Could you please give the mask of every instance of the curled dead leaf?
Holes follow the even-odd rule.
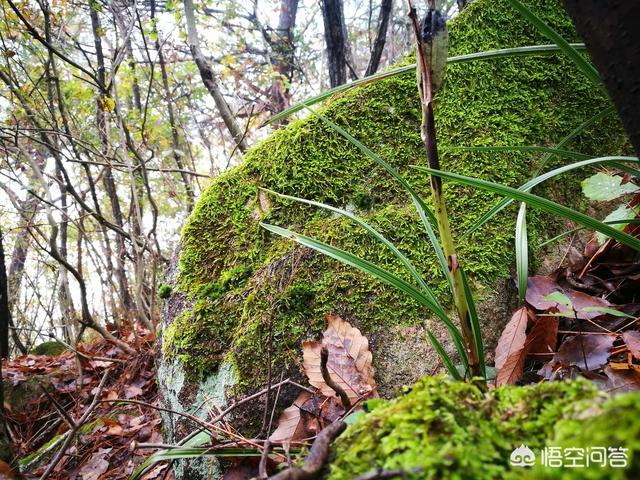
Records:
[[[329,353],[327,368],[331,377],[346,393],[352,403],[363,397],[371,398],[377,395],[376,388],[376,383],[373,377],[372,355],[368,347],[368,340],[359,330],[337,316],[327,316],[329,325],[323,336],[323,342],[304,342],[303,347],[303,367],[311,385],[316,386],[325,396],[335,396],[335,392],[327,385],[322,376],[321,365],[321,349],[324,345]]]

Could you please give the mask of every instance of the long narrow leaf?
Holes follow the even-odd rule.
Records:
[[[590,63],[566,40],[548,25],[532,11],[518,0],[508,0],[512,7],[516,9],[519,13],[541,33],[553,42],[571,59],[585,76],[592,82],[606,92],[598,73],[594,66]]]
[[[347,84],[341,85],[327,90],[318,95],[309,98],[292,106],[287,109],[272,116],[265,124],[270,124],[287,117],[305,108],[305,106],[313,105],[329,98],[332,96],[369,83],[415,71],[415,64],[410,64],[405,66],[367,76]],[[451,57],[447,58],[447,63],[463,63],[471,61],[484,60],[499,58],[521,56],[537,56],[553,54],[562,50],[556,45],[535,45],[493,50]],[[573,43],[569,45],[576,50],[584,50],[586,46],[582,43]]]
[[[524,191],[529,191],[534,187],[549,179],[572,170],[595,164],[613,164],[617,165],[621,162],[638,162],[640,161],[637,157],[617,156],[608,156],[604,157],[591,158],[560,167],[535,177],[517,189]],[[468,236],[482,226],[494,216],[510,204],[514,200],[511,198],[505,198],[497,203],[466,231],[463,237]],[[486,147],[490,149],[495,147]],[[513,147],[504,147],[508,149]]]
[[[397,170],[387,162],[376,154],[341,127],[329,119],[310,108],[306,107],[310,112],[328,126],[341,135],[368,157],[386,170],[407,192],[412,200],[422,222],[436,255],[440,269],[448,282],[450,289],[453,289],[451,276],[445,256],[433,227],[437,222],[433,213],[417,193]]]
[[[442,147],[444,152],[453,151],[489,152],[540,152],[554,154],[564,157],[571,158],[575,160],[582,160],[592,158],[591,156],[577,152],[557,148],[538,146],[525,146],[518,145],[514,146],[475,146]]]
[[[397,247],[378,231],[356,215],[346,210],[318,202],[279,193],[266,189],[262,189],[265,191],[282,198],[318,207],[338,214],[350,219],[359,225],[364,229],[373,237],[390,249],[394,254],[407,269],[420,286],[426,295],[437,305],[441,306],[434,293],[429,287],[422,276],[407,257],[399,251]]]
[[[447,370],[454,380],[462,381],[463,379],[454,364],[450,357],[436,337],[432,333],[428,328],[427,333],[430,342],[438,354],[444,365]]]
[[[149,456],[130,476],[128,480],[136,480],[140,478],[147,472],[157,463],[164,461],[180,460],[198,458],[206,456],[221,457],[260,457],[262,454],[259,449],[243,448],[227,448],[215,449],[203,447],[188,447],[184,446],[170,449],[161,450]]]
[[[640,251],[640,240],[591,217],[567,207],[549,200],[518,189],[513,188],[482,180],[420,166],[413,166],[418,170],[442,177],[449,180],[478,188],[512,198],[519,201],[524,202],[533,207],[568,219],[587,228],[597,231],[617,240],[621,243]]]
[[[528,240],[526,216],[526,203],[521,203],[516,222],[515,237],[516,268],[519,298],[519,302],[523,303],[525,299],[528,276]]]
[[[561,233],[554,237],[543,242],[538,245],[540,248],[552,243],[573,233],[580,231],[584,229],[584,227],[577,227]],[[609,225],[617,225],[622,224],[626,225],[629,224],[636,224],[640,223],[640,220],[628,219],[630,220],[623,220],[605,221],[602,222]]]
[[[464,292],[468,306],[468,310],[472,331],[474,341],[478,355],[478,359],[481,372],[484,379],[487,380],[484,349],[484,346],[478,313],[475,306],[475,302],[468,278],[465,271],[460,267],[460,269]]]
[[[420,290],[391,273],[368,261],[342,250],[314,239],[274,225],[259,223],[262,227],[280,236],[294,240],[298,243],[360,270],[394,287],[434,313],[446,326],[459,353],[461,358],[468,362],[466,351],[462,344],[462,334],[448,316],[445,311],[427,297]]]

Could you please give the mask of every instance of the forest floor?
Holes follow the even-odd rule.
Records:
[[[127,478],[155,450],[144,446],[163,444],[161,420],[155,406],[159,405],[154,358],[155,342],[151,332],[138,330],[135,336],[132,332],[122,337],[139,352],[135,357],[128,356],[108,342],[100,340],[78,346],[78,355],[69,350],[59,355],[26,355],[4,363],[2,369],[5,392],[5,406],[11,436],[26,479],[40,478],[47,470],[53,468],[47,478],[90,480],[105,478],[112,480]],[[172,475],[166,463],[148,472],[144,479],[172,479]],[[67,440],[69,445],[65,455],[57,459],[57,454]],[[79,362],[82,374],[77,374]]]

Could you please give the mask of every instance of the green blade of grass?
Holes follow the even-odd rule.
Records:
[[[318,95],[311,97],[284,110],[270,117],[264,124],[267,125],[278,121],[304,109],[306,105],[313,105],[329,98],[334,95],[345,92],[354,88],[388,78],[415,71],[416,64],[412,64],[378,73],[327,90]],[[446,62],[451,64],[482,60],[487,60],[499,58],[522,56],[535,56],[546,55],[556,53],[562,51],[557,45],[535,45],[531,46],[526,46],[493,50],[449,57]],[[569,45],[576,50],[584,50],[586,46],[582,43],[573,43]]]
[[[492,192],[526,203],[531,206],[562,217],[570,220],[587,228],[597,231],[617,240],[621,243],[640,251],[640,240],[591,217],[560,204],[532,194],[525,191],[474,178],[415,165],[414,168],[424,172],[439,176],[446,179]]]
[[[620,161],[629,162],[639,162],[638,157],[616,156],[591,158],[563,166],[535,177],[517,189],[524,191],[529,191],[534,187],[549,179],[572,170],[595,164],[612,164],[619,165]],[[505,198],[498,202],[465,232],[463,238],[471,234],[482,226],[494,216],[510,204],[514,200],[511,198]],[[488,150],[497,147],[486,147]]]
[[[274,225],[259,223],[262,227],[278,235],[293,240],[302,245],[315,250],[372,276],[390,285],[412,298],[418,303],[431,311],[442,321],[448,330],[463,362],[468,365],[468,361],[466,351],[462,344],[462,335],[443,309],[433,302],[417,288],[371,262],[365,260],[350,253],[314,239]]]
[[[526,215],[526,203],[521,203],[519,211],[516,219],[515,238],[516,269],[519,298],[520,303],[524,302],[526,294],[528,275],[528,241]]]
[[[278,193],[268,189],[261,189],[267,192],[282,198],[318,207],[341,215],[353,221],[359,225],[373,237],[390,249],[393,253],[407,269],[420,286],[426,295],[436,304],[441,307],[441,306],[434,293],[429,287],[422,276],[408,258],[398,250],[398,248],[383,235],[369,224],[354,214],[346,210],[328,205],[323,203]]]
[[[448,372],[456,380],[461,381],[464,380],[456,368],[452,360],[436,337],[432,333],[428,328],[426,331],[430,342],[438,354]]]
[[[585,76],[602,90],[606,94],[607,94],[598,72],[593,65],[584,58],[571,44],[548,25],[532,11],[518,0],[508,0],[511,6],[515,9],[542,34],[548,38],[560,48],[574,63]]]
[[[468,310],[474,341],[478,355],[478,358],[482,375],[485,380],[487,380],[483,338],[478,314],[476,309],[472,291],[470,287],[469,280],[463,268],[459,267],[460,269],[463,287],[468,306]]]
[[[538,152],[555,154],[564,157],[571,158],[575,160],[582,160],[592,158],[591,156],[577,152],[557,148],[538,146],[531,146],[517,145],[515,146],[475,146],[443,147],[443,151],[447,152],[452,151],[490,152],[531,152],[540,153]]]
[[[554,237],[543,242],[538,245],[540,248],[545,246],[578,231],[584,230],[584,227],[577,227],[561,233]],[[602,222],[609,225],[624,224],[636,224],[640,223],[640,220],[635,220],[631,219],[629,220],[622,220],[606,221]]]
[[[140,478],[156,464],[163,461],[167,461],[198,458],[205,456],[224,457],[262,457],[261,449],[253,448],[227,448],[215,449],[203,447],[185,447],[187,446],[158,451],[149,457],[130,475],[129,480],[136,480]]]

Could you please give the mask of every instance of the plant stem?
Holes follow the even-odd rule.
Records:
[[[441,244],[444,253],[447,260],[453,292],[455,308],[458,315],[468,357],[469,366],[473,376],[481,376],[481,371],[478,352],[475,343],[469,313],[469,306],[464,292],[462,276],[458,262],[445,201],[442,190],[442,181],[440,177],[431,174],[431,187]],[[417,83],[421,101],[422,113],[421,135],[425,149],[429,167],[435,170],[440,170],[433,107],[433,85],[431,73],[436,66],[431,64],[432,56],[427,56],[417,13],[410,0],[408,0],[409,10],[409,16],[413,25],[416,39],[417,57]],[[435,41],[431,46],[434,56],[436,51]],[[435,2],[430,1],[428,6],[432,7]]]

